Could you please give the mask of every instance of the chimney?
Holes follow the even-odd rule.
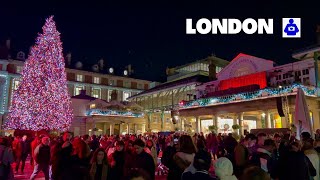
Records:
[[[216,80],[216,66],[213,61],[213,57],[209,57],[209,69],[208,67],[209,71],[209,80],[212,81]]]
[[[11,40],[9,39],[7,39],[6,42],[6,46],[9,51],[11,44]]]
[[[100,71],[102,71],[104,68],[104,60],[101,58],[98,63]]]
[[[71,65],[71,58],[72,56],[70,52],[66,55],[67,65],[69,68]]]
[[[317,44],[320,45],[320,25],[317,25],[316,33],[317,39]]]

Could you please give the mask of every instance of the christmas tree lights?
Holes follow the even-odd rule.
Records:
[[[22,73],[21,81],[17,89],[13,94],[12,104],[9,110],[8,119],[4,125],[4,129],[11,129],[32,130],[36,131],[43,130],[55,130],[64,131],[69,129],[73,115],[70,105],[71,104],[70,97],[68,93],[64,59],[62,51],[62,43],[60,40],[60,33],[56,30],[56,26],[52,16],[47,19],[43,28],[43,33],[38,35],[35,46],[33,46],[24,66]]]

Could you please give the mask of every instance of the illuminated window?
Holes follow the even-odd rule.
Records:
[[[100,98],[101,94],[101,89],[97,88],[93,88],[92,91],[92,96],[96,98]]]
[[[126,81],[124,84],[125,89],[126,88],[130,88],[130,82]]]
[[[21,66],[17,66],[16,69],[16,73],[21,74],[21,73],[23,69],[23,67]]]
[[[216,66],[216,73],[219,73],[222,69],[222,67]]]
[[[79,95],[81,90],[85,89],[84,88],[83,86],[76,86],[75,89],[75,93],[73,94],[78,95]]]
[[[92,109],[96,108],[96,104],[91,104],[90,107],[90,109]]]
[[[80,82],[83,82],[83,75],[77,74],[76,76],[76,80]]]
[[[100,84],[100,77],[94,77],[94,83],[96,84]]]
[[[16,90],[17,90],[20,82],[19,80],[14,80],[13,83],[13,89]]]
[[[113,86],[114,84],[115,86],[115,82],[112,78],[109,82],[109,85]]]
[[[126,99],[130,97],[130,92],[123,92],[123,100],[126,101],[128,100]]]
[[[110,101],[112,96],[111,97],[112,93],[112,90],[108,90],[107,102],[108,101]]]

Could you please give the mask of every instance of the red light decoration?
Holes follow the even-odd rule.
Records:
[[[261,72],[257,73],[233,78],[226,80],[222,80],[219,85],[219,90],[226,90],[231,88],[235,88],[252,85],[259,85],[261,90],[262,89],[266,87],[267,87],[267,76],[266,72]]]

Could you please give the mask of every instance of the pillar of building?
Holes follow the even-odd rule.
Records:
[[[287,118],[288,119],[287,117],[281,117],[281,120],[282,128],[286,128],[288,127],[287,123],[288,124]]]
[[[234,125],[238,124],[239,126],[238,119],[237,115],[236,117],[235,115],[233,118],[233,125]],[[235,130],[234,129],[235,133],[239,134],[239,129]]]
[[[162,111],[160,115],[161,125],[161,131],[164,131],[164,111]]]
[[[265,128],[271,128],[270,112],[268,111],[264,111],[265,117]]]
[[[142,133],[145,133],[146,132],[146,128],[145,130],[146,126],[145,124],[142,124]]]
[[[275,126],[274,117],[272,113],[268,113],[270,114],[270,124],[271,128],[275,128]]]
[[[238,119],[240,127],[239,130],[239,135],[243,135],[244,134],[242,125],[243,117],[243,112],[239,113],[238,114]]]
[[[196,120],[196,133],[200,133],[200,119],[198,115],[196,118],[195,116]]]
[[[262,121],[264,117],[261,116],[263,115],[259,113],[259,115],[255,118],[257,118],[256,123],[257,128],[263,128]]]
[[[218,127],[218,115],[212,115],[213,117],[213,125],[217,127]]]
[[[107,129],[108,131],[107,124],[108,123],[103,123],[103,133],[104,135],[107,134]]]
[[[114,135],[114,124],[112,123],[110,123],[110,135]]]
[[[126,126],[126,133],[129,134],[130,134],[130,130],[129,123],[127,123]]]
[[[137,126],[139,125],[135,124],[134,125],[134,134],[137,134]]]
[[[121,122],[119,125],[119,135],[122,135],[123,131],[123,124]]]
[[[181,131],[185,131],[185,124],[186,118],[181,118]]]
[[[150,130],[151,130],[152,114],[150,111],[148,114],[147,127],[148,132]]]

